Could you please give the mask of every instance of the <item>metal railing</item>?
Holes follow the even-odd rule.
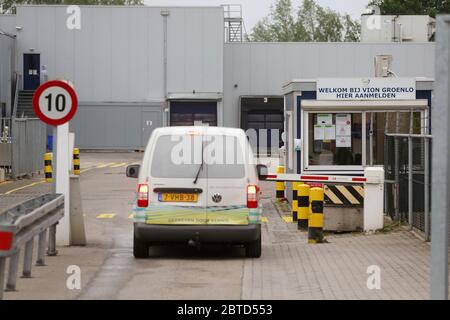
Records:
[[[32,262],[34,242],[35,236],[38,236],[38,242],[36,266],[45,266],[45,249],[47,246],[47,230],[49,230],[48,239],[48,255],[56,255],[56,225],[60,219],[64,216],[64,196],[60,194],[46,194],[24,202],[10,209],[0,213],[0,299],[3,299],[3,292],[5,276],[6,261],[9,257],[9,265],[6,286],[6,291],[15,291],[19,260],[20,251],[24,248],[24,253],[22,278],[30,278]]]

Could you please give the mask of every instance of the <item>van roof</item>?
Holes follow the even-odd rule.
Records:
[[[169,134],[192,134],[193,132],[204,133],[215,135],[229,135],[238,136],[246,133],[242,129],[236,128],[221,127],[211,126],[175,126],[173,127],[161,127],[154,130],[156,134],[160,135]]]

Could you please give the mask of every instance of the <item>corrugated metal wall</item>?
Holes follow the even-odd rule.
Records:
[[[70,130],[76,134],[75,145],[80,148],[87,149],[140,149],[146,146],[149,135],[154,128],[162,126],[163,122],[162,107],[162,103],[136,104],[102,104],[90,103],[79,105],[77,113],[73,120],[70,123]]]
[[[239,97],[243,95],[282,95],[282,85],[293,79],[315,79],[319,77],[361,77],[374,76],[374,56],[378,54],[393,54],[393,70],[398,76],[411,77],[434,77],[434,43],[403,44],[393,43],[376,44],[358,43],[226,43],[224,51],[224,111],[224,126],[237,126],[239,117]]]
[[[41,54],[41,65],[46,65],[49,78],[69,78],[74,84],[81,101],[106,102],[163,100],[164,96],[163,87],[163,51],[164,45],[162,8],[155,7],[91,6],[81,6],[81,30],[69,30],[66,26],[66,21],[69,16],[66,12],[67,6],[18,6],[16,25],[24,28],[17,33],[18,45],[18,71],[22,72],[22,53],[33,51]],[[223,92],[223,9],[219,7],[193,7],[187,8],[169,7],[167,44],[168,48],[168,91],[174,93],[193,92]]]

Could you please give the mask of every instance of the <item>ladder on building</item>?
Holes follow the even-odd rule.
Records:
[[[225,42],[243,42],[247,37],[245,27],[242,16],[242,5],[238,4],[229,4],[225,5],[221,5],[224,7],[224,20]]]

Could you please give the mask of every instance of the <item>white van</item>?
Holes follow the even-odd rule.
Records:
[[[127,176],[138,178],[137,199],[133,209],[134,215],[134,257],[139,258],[149,257],[149,246],[156,244],[181,243],[196,245],[203,243],[216,243],[245,245],[247,257],[261,257],[261,222],[262,206],[259,200],[260,190],[257,182],[268,174],[265,165],[256,165],[248,140],[244,131],[240,129],[219,127],[195,126],[193,127],[168,127],[155,129],[149,139],[141,165],[132,165],[127,167]]]

